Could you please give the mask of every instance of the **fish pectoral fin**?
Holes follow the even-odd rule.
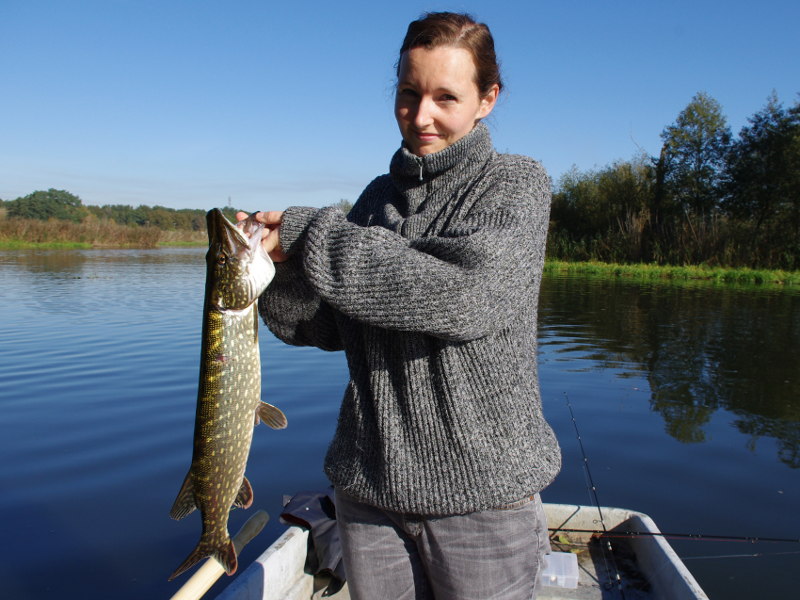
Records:
[[[191,478],[191,473],[187,473],[177,497],[170,511],[170,517],[176,520],[180,520],[191,513],[197,508],[195,502],[193,486]]]
[[[233,505],[242,508],[249,508],[253,501],[254,496],[252,486],[246,477],[244,477],[239,491]]]
[[[266,402],[260,401],[256,411],[255,425],[259,425],[257,424],[262,421],[270,427],[274,429],[282,429],[287,427],[288,423],[286,416],[280,409]]]

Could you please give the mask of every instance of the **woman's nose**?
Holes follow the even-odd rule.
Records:
[[[414,120],[414,125],[418,128],[423,128],[431,124],[433,120],[433,111],[434,107],[431,99],[421,98],[418,104]]]

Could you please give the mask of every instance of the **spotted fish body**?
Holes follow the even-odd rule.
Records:
[[[258,317],[256,301],[274,276],[275,268],[260,243],[264,229],[252,216],[236,226],[229,222],[217,208],[207,214],[209,239],[200,371],[193,451],[191,466],[170,513],[171,518],[180,519],[199,508],[202,515],[202,536],[195,549],[169,578],[175,578],[205,557],[214,556],[230,575],[237,570],[237,557],[227,529],[228,515],[233,506],[248,508],[253,502],[252,487],[244,474],[255,424],[262,420],[273,428],[285,428],[287,419],[279,409],[261,401],[261,371],[257,329]]]

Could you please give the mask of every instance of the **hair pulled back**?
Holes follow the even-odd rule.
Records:
[[[466,49],[471,55],[476,68],[476,85],[481,97],[487,95],[496,84],[501,91],[503,87],[498,61],[496,57],[493,38],[487,25],[476,22],[471,15],[464,13],[440,12],[428,12],[419,19],[410,23],[401,47],[397,64],[397,74],[399,75],[400,62],[404,53],[413,48],[422,47],[430,50],[442,46],[449,46]]]

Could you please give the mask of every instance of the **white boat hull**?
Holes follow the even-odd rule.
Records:
[[[617,508],[602,508],[574,505],[544,504],[549,529],[556,530],[553,536],[553,550],[578,553],[578,567],[577,587],[544,587],[537,596],[538,600],[612,598],[618,594],[628,600],[643,598],[660,598],[671,600],[707,600],[707,596],[660,532],[651,518],[643,513]],[[314,576],[304,572],[308,541],[308,530],[291,525],[284,534],[277,540],[218,596],[218,600],[307,600],[318,597],[325,582],[315,581]],[[610,561],[602,556],[607,541],[592,541],[592,532],[640,532],[637,536],[607,537],[612,546],[624,547],[622,559]],[[350,600],[346,585],[339,593],[326,597],[334,600]],[[638,569],[639,573],[631,575],[631,569]],[[622,586],[622,593],[613,588]]]

